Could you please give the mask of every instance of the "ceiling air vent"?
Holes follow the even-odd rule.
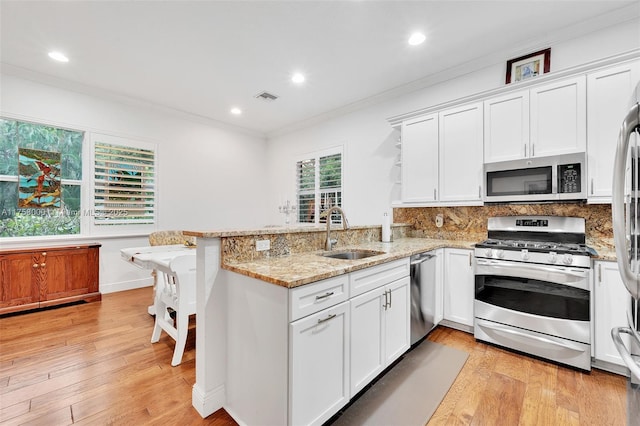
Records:
[[[278,97],[278,96],[265,91],[264,91],[260,93],[256,95],[255,94],[255,98],[266,101],[273,101],[279,98]]]

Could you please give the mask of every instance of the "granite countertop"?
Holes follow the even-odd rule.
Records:
[[[602,238],[600,239],[588,239],[586,243],[590,247],[597,251],[598,255],[593,257],[594,260],[611,261],[616,261],[617,259],[613,239]]]
[[[373,266],[394,260],[408,257],[414,254],[446,247],[455,248],[472,249],[476,241],[447,240],[418,238],[402,238],[389,243],[377,242],[367,242],[351,246],[335,247],[333,251],[340,251],[357,249],[379,251],[384,254],[356,260],[347,260],[324,257],[320,255],[324,251],[317,251],[302,253],[247,262],[230,262],[223,264],[221,268],[285,287],[291,288]]]
[[[289,226],[268,226],[259,228],[239,229],[207,230],[200,231],[198,230],[183,230],[182,232],[186,235],[202,238],[219,238],[258,235],[271,234],[290,234],[316,232],[326,232],[326,225],[302,225],[298,224]],[[349,226],[349,230],[370,229],[373,226],[363,225]],[[402,223],[395,223],[391,224],[391,228],[410,227],[410,224]],[[331,225],[331,230],[339,230],[344,229],[339,225]],[[379,224],[376,228],[380,228]]]
[[[391,261],[408,257],[414,254],[434,250],[440,248],[451,248],[472,249],[477,241],[446,240],[440,239],[415,238],[402,238],[390,243],[376,242],[366,242],[351,246],[334,247],[334,251],[347,251],[357,249],[379,251],[384,253],[363,259],[351,260],[337,259],[320,256],[324,251],[315,251],[244,262],[228,262],[223,264],[221,268],[284,287],[291,288],[340,275]],[[596,260],[615,261],[616,256],[612,241],[587,241],[588,245],[596,250],[599,255],[592,257]]]

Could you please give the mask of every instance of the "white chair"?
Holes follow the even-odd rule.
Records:
[[[196,243],[196,237],[184,235],[182,231],[174,230],[169,230],[167,231],[157,231],[150,233],[148,238],[150,246],[174,245],[181,244],[188,246],[195,247]],[[157,285],[157,281],[162,278],[162,272],[155,269],[153,269],[151,273],[153,280],[154,301],[155,299],[155,290]],[[155,310],[154,303],[148,307],[148,313],[151,315],[155,315]],[[161,277],[158,278],[159,273]]]
[[[192,255],[181,255],[170,261],[168,270],[159,275],[154,300],[154,305],[156,314],[153,332],[151,339],[152,343],[158,342],[163,330],[176,341],[174,353],[171,363],[172,366],[180,365],[184,351],[188,333],[189,316],[196,313],[196,257]],[[170,313],[169,309],[175,312],[175,323]]]

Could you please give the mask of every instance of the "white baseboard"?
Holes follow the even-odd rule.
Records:
[[[144,278],[142,279],[112,283],[102,284],[100,286],[100,293],[104,294],[135,289],[139,288],[152,286],[153,282],[152,278]]]
[[[224,384],[209,392],[202,391],[197,385],[193,385],[192,394],[192,405],[203,419],[223,407],[226,397],[225,398],[226,393]]]

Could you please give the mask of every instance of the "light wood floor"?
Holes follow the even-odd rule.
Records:
[[[153,320],[146,312],[151,296],[151,288],[104,295],[102,302],[72,306],[0,318],[0,424],[61,425],[73,424],[96,425],[236,425],[223,409],[202,420],[191,404],[191,389],[195,379],[195,330],[191,330],[182,364],[177,367],[170,367],[174,341],[164,335],[157,344],[150,344]],[[471,335],[446,328],[437,328],[428,339],[465,351],[470,354],[464,368],[428,425],[624,425],[626,416],[625,378],[595,370],[590,374],[584,374],[541,361],[517,355],[475,341]]]

